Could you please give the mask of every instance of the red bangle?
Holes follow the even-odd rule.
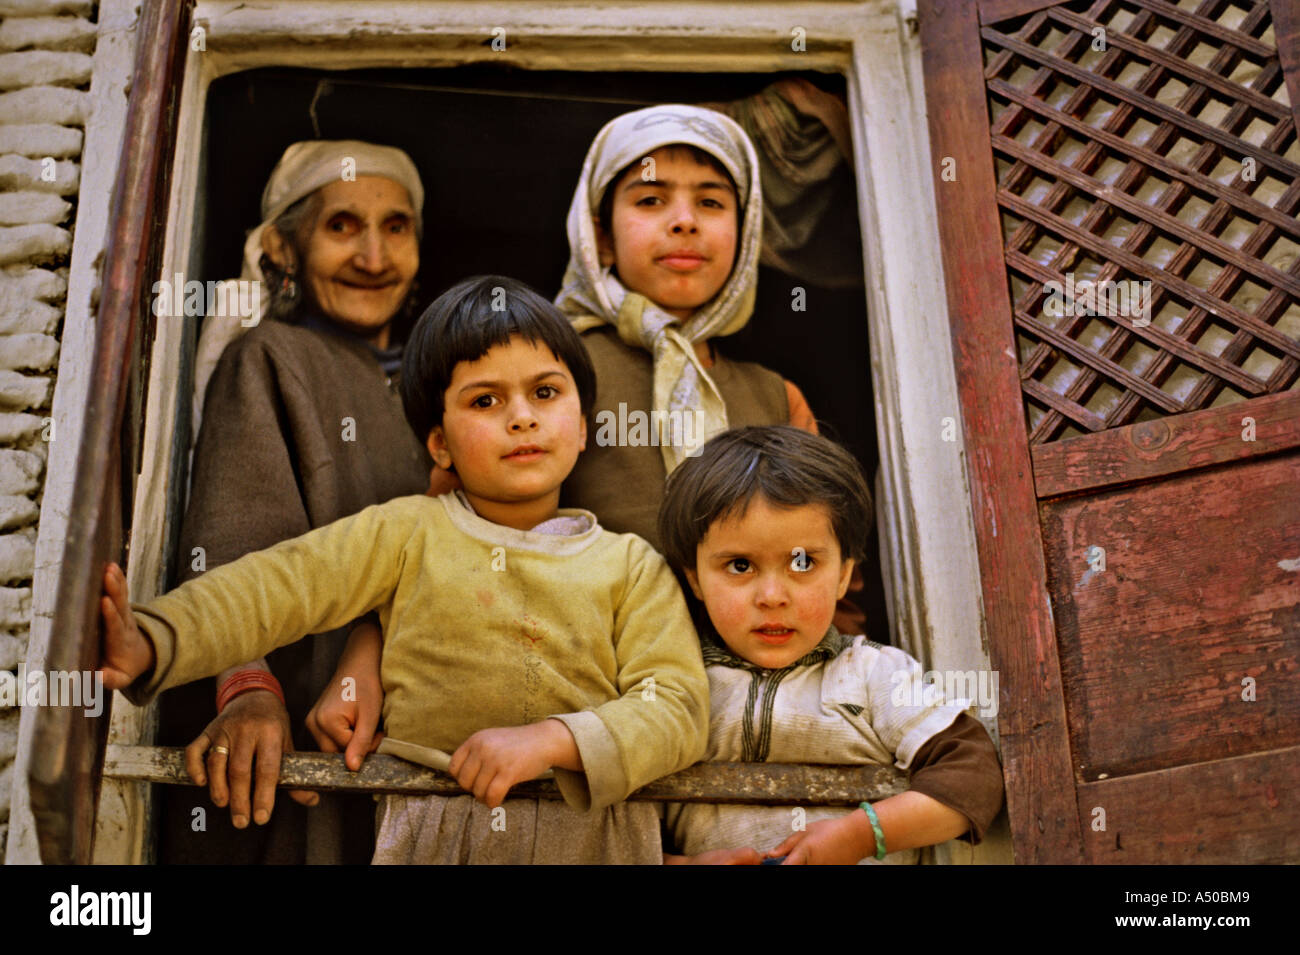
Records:
[[[216,703],[218,715],[235,697],[252,690],[267,690],[273,692],[284,705],[285,700],[282,688],[278,680],[269,672],[257,669],[239,671],[227,678],[218,689]]]

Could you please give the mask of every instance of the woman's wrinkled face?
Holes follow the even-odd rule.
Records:
[[[389,179],[377,176],[358,176],[354,181],[336,181],[320,188],[314,198],[316,209],[294,243],[304,260],[293,269],[309,303],[324,317],[353,332],[375,335],[385,329],[407,298],[419,266],[418,243],[415,228],[416,215],[406,188]],[[269,246],[270,258],[283,268],[282,257],[296,255],[281,247],[279,258]],[[272,236],[272,246],[281,245]]]

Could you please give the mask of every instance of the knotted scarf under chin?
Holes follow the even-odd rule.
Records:
[[[667,414],[651,415],[651,424],[659,430],[658,442],[667,472],[671,472],[685,457],[695,455],[710,438],[726,430],[728,426],[725,402],[716,385],[701,363],[693,345],[679,330],[673,318],[637,293],[626,293],[617,313],[617,328],[620,338],[629,345],[647,350],[653,357],[652,408],[666,410]]]

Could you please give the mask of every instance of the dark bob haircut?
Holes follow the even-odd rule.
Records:
[[[843,557],[863,561],[873,519],[871,496],[857,460],[841,446],[824,438],[787,425],[737,428],[716,436],[694,457],[688,458],[670,474],[658,521],[661,548],[675,571],[695,570],[697,547],[715,522],[733,516],[743,516],[750,502],[758,495],[775,507],[793,508],[811,505],[825,505]]]
[[[491,275],[464,279],[440,295],[419,318],[404,349],[399,388],[407,420],[422,443],[442,421],[445,412],[444,397],[457,363],[478,361],[492,348],[506,343],[516,334],[534,345],[542,342],[566,366],[574,380],[584,415],[591,409],[595,394],[595,373],[585,346],[567,318],[549,301],[522,282],[505,276]]]

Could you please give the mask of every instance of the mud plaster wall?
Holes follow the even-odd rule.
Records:
[[[126,103],[126,86],[133,55],[134,5],[117,0],[0,0],[0,670],[43,668],[91,355],[93,310]],[[31,726],[20,707],[0,707],[0,855],[10,862],[37,861],[25,790],[25,757]]]

